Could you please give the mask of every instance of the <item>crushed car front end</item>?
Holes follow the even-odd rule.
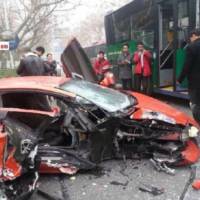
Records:
[[[76,93],[79,105],[83,106],[83,110],[87,113],[87,117],[93,125],[93,130],[91,135],[96,137],[99,131],[99,137],[107,137],[106,139],[101,141],[100,138],[95,138],[92,143],[95,147],[95,152],[98,152],[98,156],[102,156],[97,159],[97,155],[90,154],[92,155],[90,156],[99,162],[107,158],[107,154],[104,156],[102,152],[108,152],[104,149],[109,149],[109,153],[114,152],[113,157],[126,157],[130,158],[137,157],[148,157],[160,165],[170,166],[175,165],[192,164],[198,161],[199,157],[199,148],[196,139],[199,135],[198,127],[194,120],[177,110],[159,101],[147,96],[135,93],[123,93],[81,80],[72,80],[72,81],[61,86],[61,88],[67,91]],[[99,144],[95,144],[97,140]],[[110,140],[107,145],[105,143]],[[97,150],[99,146],[99,151]]]

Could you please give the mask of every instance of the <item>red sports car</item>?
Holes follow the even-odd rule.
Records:
[[[171,166],[175,166],[192,164],[198,161],[199,157],[199,149],[196,139],[198,136],[198,126],[193,119],[179,111],[157,100],[138,93],[131,92],[119,91],[101,86],[95,83],[96,79],[92,71],[88,66],[88,59],[80,46],[76,40],[72,40],[61,56],[66,74],[72,78],[52,77],[25,77],[5,78],[0,80],[0,169],[1,189],[9,200],[20,198],[28,199],[34,190],[40,173],[56,173],[73,174],[80,170],[87,170],[96,168],[99,163],[108,159],[141,157],[150,159],[157,169],[162,170],[168,173],[173,173]]]

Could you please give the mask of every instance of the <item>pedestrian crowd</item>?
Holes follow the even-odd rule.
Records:
[[[47,53],[46,59],[43,59],[42,56],[43,56],[45,52],[45,48],[41,46],[39,46],[33,51],[26,51],[23,55],[20,61],[20,63],[17,69],[17,74],[20,76],[57,76],[57,63],[53,58],[53,54],[51,53]]]
[[[152,83],[151,78],[152,71],[151,69],[152,57],[151,52],[145,49],[143,44],[142,42],[138,42],[137,46],[137,50],[132,56],[130,53],[128,44],[123,44],[121,52],[117,60],[117,65],[119,73],[119,74],[118,78],[121,83],[124,90],[129,90],[133,89],[138,92],[142,92],[149,95],[151,94],[151,87]],[[105,58],[105,53],[102,51],[100,51],[94,65],[94,70],[98,78],[98,79],[100,83],[111,66],[110,62]],[[134,85],[133,87],[132,80],[132,75],[134,75]]]

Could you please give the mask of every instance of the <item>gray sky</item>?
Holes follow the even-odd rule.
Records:
[[[71,33],[74,37],[73,33],[77,31],[82,23],[84,23],[84,22],[86,18],[90,20],[94,20],[96,19],[91,17],[94,12],[94,16],[98,16],[98,15],[102,16],[102,23],[104,19],[104,17],[108,12],[113,11],[132,1],[133,0],[102,0],[98,1],[92,0],[81,0],[81,6],[78,7],[72,11],[60,11],[68,8],[65,6],[60,7],[62,8],[58,8],[58,10],[55,14],[57,19],[58,27],[59,28],[60,28],[65,32],[61,34],[59,30],[58,32],[59,36],[57,37],[64,37],[69,34],[71,38]],[[54,41],[54,49],[56,49],[61,52],[65,46],[66,44],[61,41],[58,39]],[[73,2],[77,1],[79,0],[73,0],[75,1]],[[96,42],[98,41],[94,41],[92,42]],[[88,16],[90,17],[89,19]]]
[[[58,24],[61,26],[68,26],[69,24],[78,26],[79,24],[83,23],[85,18],[86,18],[93,13],[98,13],[103,16],[107,13],[111,11],[113,11],[128,3],[129,2],[131,2],[131,0],[102,0],[98,1],[92,0],[81,0],[81,6],[72,11],[70,11],[70,20],[69,17],[69,12],[63,11],[58,11],[57,10],[56,15],[58,18]],[[59,10],[62,9],[64,8],[59,8]],[[76,0],[73,1],[76,2]]]

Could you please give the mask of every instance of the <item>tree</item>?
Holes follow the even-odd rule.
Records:
[[[67,4],[72,5],[68,9],[72,9],[80,3],[78,1],[62,0],[16,0],[12,1],[8,1],[7,6],[7,10],[9,21],[10,29],[18,35],[20,40],[20,44],[19,49],[25,46],[31,48],[40,42],[44,42],[45,40],[51,32],[52,27],[55,27],[56,21],[54,15],[53,15],[55,10],[60,7]],[[4,21],[5,21],[3,12],[0,13],[1,24],[0,27],[5,27]]]
[[[3,6],[0,7],[0,41],[1,39],[1,33],[8,30],[12,32],[18,34],[20,42],[18,47],[16,51],[9,52],[7,51],[0,51],[0,64],[3,68],[12,67],[16,66],[15,60],[19,60],[20,53],[22,49],[27,48],[31,49],[38,44],[43,45],[48,48],[48,44],[50,44],[49,40],[51,39],[51,34],[52,30],[56,27],[56,18],[54,14],[57,9],[64,7],[66,12],[72,10],[80,4],[79,0],[0,0]]]

